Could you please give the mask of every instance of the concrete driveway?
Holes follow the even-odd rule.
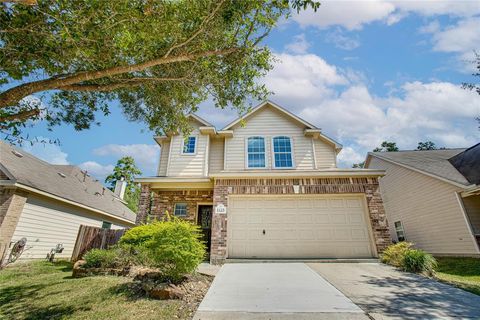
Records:
[[[392,267],[377,263],[359,263],[355,264],[345,263],[313,263],[308,265],[348,297],[374,319],[480,319],[480,297],[462,290],[418,275],[402,272]]]
[[[208,292],[199,307],[194,319],[263,319],[340,319],[344,320],[377,319],[446,319],[450,318],[471,319],[480,319],[480,297],[444,284],[417,275],[400,272],[393,268],[377,263],[238,263],[224,265],[219,271]]]

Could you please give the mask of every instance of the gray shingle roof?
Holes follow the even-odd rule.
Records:
[[[450,158],[464,151],[466,148],[458,148],[456,149],[433,150],[417,151],[382,152],[370,152],[369,154],[385,160],[390,160],[439,177],[459,184],[467,186],[471,185],[467,180],[448,160]]]
[[[110,214],[130,221],[134,224],[136,215],[117,198],[114,195],[110,190],[106,188],[97,180],[90,176],[85,176],[79,167],[68,165],[53,165],[41,160],[22,150],[15,148],[0,140],[0,164],[15,178],[16,182],[39,190]],[[15,150],[24,156],[19,158],[11,151]]]

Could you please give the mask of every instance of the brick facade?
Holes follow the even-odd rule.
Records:
[[[387,221],[381,197],[377,178],[300,178],[296,179],[266,178],[241,178],[237,179],[216,179],[213,190],[178,190],[162,191],[156,190],[152,193],[148,185],[143,184],[136,224],[147,221],[147,217],[161,219],[166,211],[173,213],[175,202],[186,202],[188,207],[188,220],[195,222],[197,213],[197,204],[212,202],[214,206],[221,204],[228,208],[228,194],[261,194],[265,195],[294,194],[294,186],[299,186],[298,194],[350,194],[354,193],[365,194],[375,244],[378,252],[381,252],[391,243]],[[216,214],[214,209],[212,219],[211,254],[211,263],[222,264],[227,256],[227,223],[228,214]],[[153,199],[149,198],[153,193]]]
[[[22,211],[27,199],[27,193],[11,188],[0,187],[0,265],[10,245],[10,242],[15,230]]]
[[[379,190],[378,178],[310,178],[288,179],[258,178],[246,178],[244,179],[220,179],[215,181],[214,192],[214,206],[221,204],[228,206],[228,194],[262,194],[266,195],[273,194],[295,194],[294,189],[294,184],[299,186],[299,194],[325,194],[360,193],[365,194],[371,223],[373,232],[374,241],[378,252],[380,253],[391,243],[385,211]],[[227,255],[227,231],[228,215],[218,214],[214,211],[212,221],[212,235],[211,262],[216,264],[224,262]]]
[[[200,203],[213,203],[213,190],[174,190],[170,191],[154,191],[152,205],[149,217],[153,219],[162,219],[167,211],[173,216],[175,203],[187,203],[187,216],[183,218],[196,224],[197,216],[197,205]]]

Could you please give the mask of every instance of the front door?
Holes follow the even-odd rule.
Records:
[[[213,206],[211,205],[200,205],[198,208],[198,218],[197,222],[198,224],[201,228],[203,236],[203,240],[206,246],[207,252],[207,258],[209,259],[210,250],[211,242],[211,230],[212,214]]]

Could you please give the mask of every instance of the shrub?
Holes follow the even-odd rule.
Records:
[[[121,238],[120,245],[124,247],[129,246],[135,250],[136,262],[141,265],[159,268],[164,275],[166,280],[174,282],[180,281],[185,274],[193,272],[202,261],[205,254],[205,246],[201,240],[201,233],[198,226],[189,222],[173,217],[166,220],[132,228]]]
[[[158,223],[162,223],[157,221],[152,223],[139,226],[133,228],[128,230],[121,238],[119,242],[120,245],[127,245],[138,246],[143,244],[152,239],[153,234],[158,227]]]
[[[431,276],[434,272],[437,266],[437,262],[435,258],[431,255],[422,250],[416,249],[408,249],[405,253],[402,267],[404,271],[419,273],[424,273]]]
[[[381,262],[392,265],[398,267],[402,267],[405,254],[413,245],[412,243],[408,242],[400,242],[386,248],[382,255],[381,256]]]
[[[99,249],[92,249],[85,254],[83,258],[86,262],[85,267],[90,268],[111,268],[116,266],[117,255],[116,251],[111,249],[107,250]]]

